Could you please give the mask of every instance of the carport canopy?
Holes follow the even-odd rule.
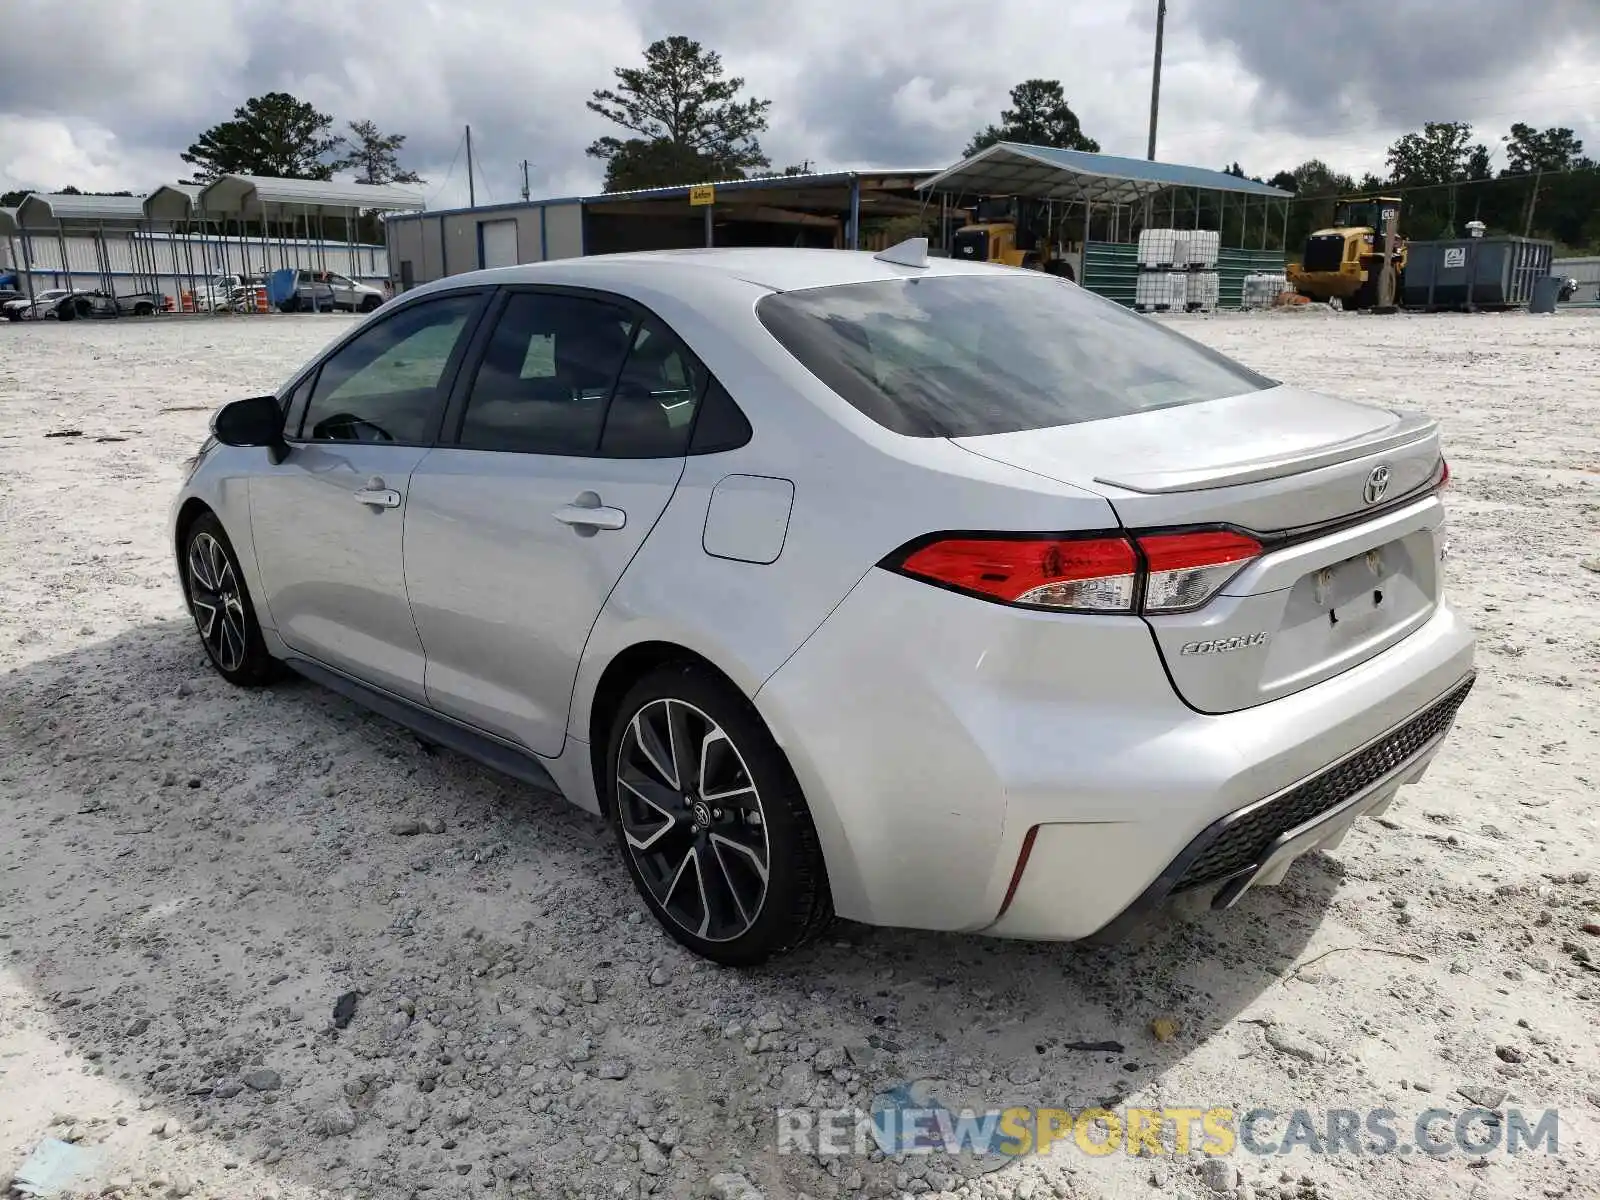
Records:
[[[196,215],[197,203],[204,185],[181,183],[162,185],[143,200],[143,208],[146,218],[152,221],[171,224],[188,221]]]
[[[1085,201],[1091,204],[1131,204],[1173,188],[1223,192],[1288,200],[1293,193],[1224,172],[1182,165],[1018,143],[997,142],[917,185],[919,190],[970,195],[1015,196],[1044,200]]]
[[[60,229],[75,225],[88,228],[105,225],[124,226],[137,226],[145,220],[144,199],[134,196],[99,196],[71,194],[32,193],[25,197],[16,211],[19,226],[25,230]]]
[[[274,218],[308,213],[346,217],[364,210],[403,211],[422,210],[425,206],[424,195],[396,185],[276,178],[226,173],[205,186],[195,200],[195,205],[203,214],[236,218]]]

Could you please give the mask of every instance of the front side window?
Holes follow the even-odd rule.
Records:
[[[756,313],[769,332],[810,371],[853,406],[891,431],[917,437],[962,437],[1052,427],[1221,398],[1274,386],[1273,382],[1151,320],[1048,275],[1021,271],[1005,275],[938,275],[774,293],[760,299]]]
[[[605,423],[607,406],[629,347],[635,319],[626,307],[595,299],[562,294],[516,293],[510,296],[490,339],[467,400],[459,440],[464,448],[589,457],[597,453]]]
[[[406,308],[349,341],[322,365],[302,427],[303,437],[313,440],[415,444],[431,442],[446,368],[480,299],[475,293],[431,299]]]

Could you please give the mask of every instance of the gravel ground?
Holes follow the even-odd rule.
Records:
[[[1286,380],[1437,413],[1452,461],[1452,600],[1480,630],[1480,679],[1439,762],[1394,807],[1226,914],[1190,915],[1115,948],[1034,945],[841,926],[819,945],[766,970],[734,974],[691,960],[645,918],[600,823],[549,797],[506,782],[303,682],[249,694],[213,678],[182,611],[166,544],[166,506],[217,402],[273,386],[347,322],[339,316],[0,326],[0,1184],[44,1138],[73,1142],[95,1167],[92,1193],[148,1197],[749,1196],[944,1194],[972,1197],[1572,1197],[1600,1195],[1599,890],[1594,796],[1600,767],[1600,313],[1377,318],[1308,312],[1176,319],[1182,330]],[[1049,1156],[818,1160],[773,1150],[778,1106],[855,1103],[912,1081],[944,1103],[1394,1109],[1405,1136],[1416,1113],[1479,1104],[1561,1112],[1558,1154],[1402,1155],[1087,1156],[1067,1142]],[[341,996],[355,1011],[342,1030],[331,1021]]]

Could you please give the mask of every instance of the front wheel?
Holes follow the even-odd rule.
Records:
[[[207,512],[195,520],[186,532],[184,546],[184,584],[189,607],[208,657],[218,672],[231,683],[241,686],[259,686],[270,682],[281,674],[281,665],[268,654],[234,550],[217,516]]]
[[[381,306],[383,302],[379,297],[370,295],[363,298],[360,304],[360,312],[365,313],[369,313],[374,311]]]
[[[619,707],[608,742],[605,782],[617,841],[640,896],[671,937],[702,956],[728,966],[750,966],[797,948],[823,930],[833,914],[821,850],[811,816],[787,761],[749,701],[705,668],[683,665],[664,667],[638,682]]]

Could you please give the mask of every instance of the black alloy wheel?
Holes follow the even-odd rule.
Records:
[[[798,946],[819,931],[832,916],[821,852],[809,811],[785,759],[751,705],[716,676],[696,666],[664,667],[636,685],[621,706],[609,741],[607,784],[617,838],[639,892],[669,935],[704,956],[728,965],[750,965]]]
[[[183,559],[185,588],[190,610],[207,654],[218,672],[231,682],[243,686],[256,686],[270,682],[280,674],[280,665],[268,653],[234,553],[219,520],[209,512],[196,519],[187,532]]]

